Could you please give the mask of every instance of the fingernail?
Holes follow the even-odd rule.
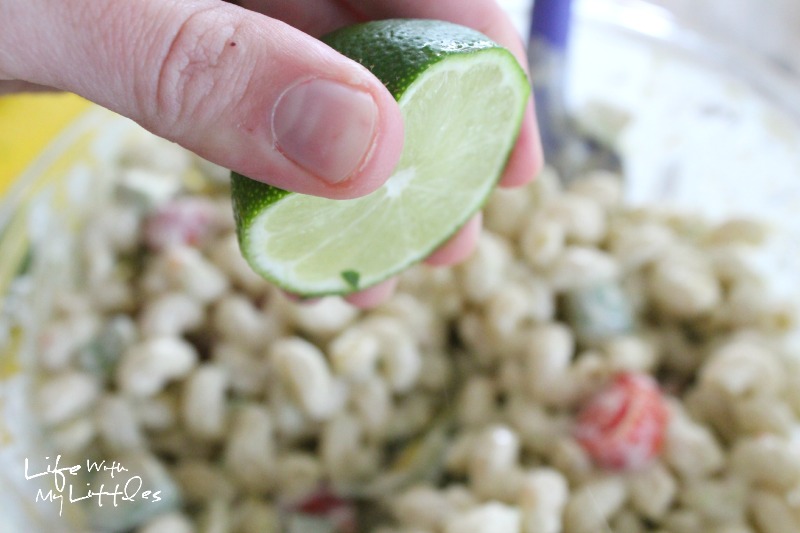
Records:
[[[284,156],[329,184],[336,184],[346,179],[365,162],[373,145],[378,113],[377,105],[370,94],[347,85],[325,79],[312,79],[290,87],[279,99],[273,111],[272,127],[278,148]]]

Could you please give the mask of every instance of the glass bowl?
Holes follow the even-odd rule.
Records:
[[[567,104],[583,131],[616,149],[625,165],[624,192],[629,205],[677,206],[717,219],[750,215],[766,221],[776,232],[755,266],[770,282],[770,291],[800,302],[796,274],[800,269],[800,121],[800,81],[757,53],[687,31],[666,11],[644,2],[628,0],[585,0],[577,3],[569,70]],[[70,284],[81,268],[74,260],[76,242],[88,215],[109,199],[117,173],[115,163],[124,146],[146,135],[135,124],[108,111],[68,97],[57,105],[77,110],[50,143],[25,167],[0,203],[0,417],[0,511],[2,531],[86,531],[84,508],[76,504],[39,501],[52,486],[52,476],[32,477],[34,460],[39,472],[55,460],[50,441],[35,419],[32,394],[38,378],[36,345],[44,320],[53,312],[55,290]],[[182,177],[187,188],[203,187],[190,173]]]

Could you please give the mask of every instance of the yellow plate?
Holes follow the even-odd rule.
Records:
[[[24,267],[33,243],[44,244],[35,248],[48,248],[48,229],[55,220],[59,230],[69,234],[79,216],[70,208],[74,204],[82,204],[84,209],[93,207],[92,186],[86,178],[107,167],[122,139],[137,127],[134,123],[72,94],[9,95],[0,99],[0,513],[6,526],[15,531],[51,531],[79,521],[75,506],[65,506],[65,516],[51,516],[35,504],[35,486],[16,474],[23,453],[38,453],[40,444],[32,435],[25,393],[29,384],[24,372],[22,327],[15,323],[13,305],[8,305],[13,281]]]
[[[85,172],[94,171],[109,152],[107,138],[115,137],[114,133],[120,126],[129,131],[134,123],[72,94],[39,94],[11,96],[0,98],[0,259],[0,295],[6,294],[10,284],[24,262],[37,225],[30,220],[29,211],[43,196],[49,200],[48,208],[63,213],[63,208],[74,200],[75,188],[69,177],[79,169]],[[0,297],[0,314],[3,305]]]
[[[23,173],[25,169],[32,164],[58,134],[92,105],[87,101],[75,95],[74,94],[39,94],[6,96],[0,99],[0,198],[8,190],[15,179]]]

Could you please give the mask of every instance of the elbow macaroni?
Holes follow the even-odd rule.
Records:
[[[188,195],[176,172],[204,172],[204,164],[171,152],[164,163],[145,164],[145,147],[127,153],[121,196],[143,202],[101,209],[81,248],[92,290],[56,295],[54,317],[40,329],[36,347],[42,378],[33,388],[40,421],[61,453],[153,454],[179,485],[183,500],[135,523],[135,532],[284,533],[287,517],[309,496],[328,489],[350,509],[356,496],[369,504],[377,520],[350,530],[395,533],[624,533],[792,533],[798,528],[800,377],[798,354],[781,337],[799,326],[789,305],[768,292],[757,267],[757,250],[767,237],[761,223],[743,220],[714,223],[660,208],[631,208],[622,203],[623,184],[618,177],[597,172],[564,188],[550,170],[522,190],[498,192],[487,206],[485,231],[473,256],[455,268],[414,267],[400,277],[396,296],[370,312],[329,297],[310,305],[291,302],[250,270],[240,254],[224,193],[205,206],[213,216],[205,240],[151,251],[138,263],[128,262],[142,240],[142,222],[149,212]],[[639,471],[602,471],[572,434],[576,414],[585,400],[619,372],[649,373],[660,379],[672,411],[662,453]],[[226,186],[216,175],[212,191]]]

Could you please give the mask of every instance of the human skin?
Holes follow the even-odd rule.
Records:
[[[387,180],[399,159],[403,142],[403,125],[399,108],[387,89],[368,70],[317,40],[320,35],[356,22],[394,17],[443,19],[475,28],[512,51],[524,68],[527,64],[523,45],[510,20],[494,0],[242,0],[236,4],[215,0],[95,0],[0,0],[0,93],[40,89],[71,91],[132,119],[154,133],[179,144],[213,162],[284,189],[335,199],[359,197],[373,191]],[[542,166],[542,155],[531,101],[500,185],[513,188],[531,180]],[[465,259],[474,248],[480,231],[480,217],[476,217],[428,259],[431,265],[450,265]],[[347,301],[362,307],[374,306],[391,294],[395,280],[347,297]]]

